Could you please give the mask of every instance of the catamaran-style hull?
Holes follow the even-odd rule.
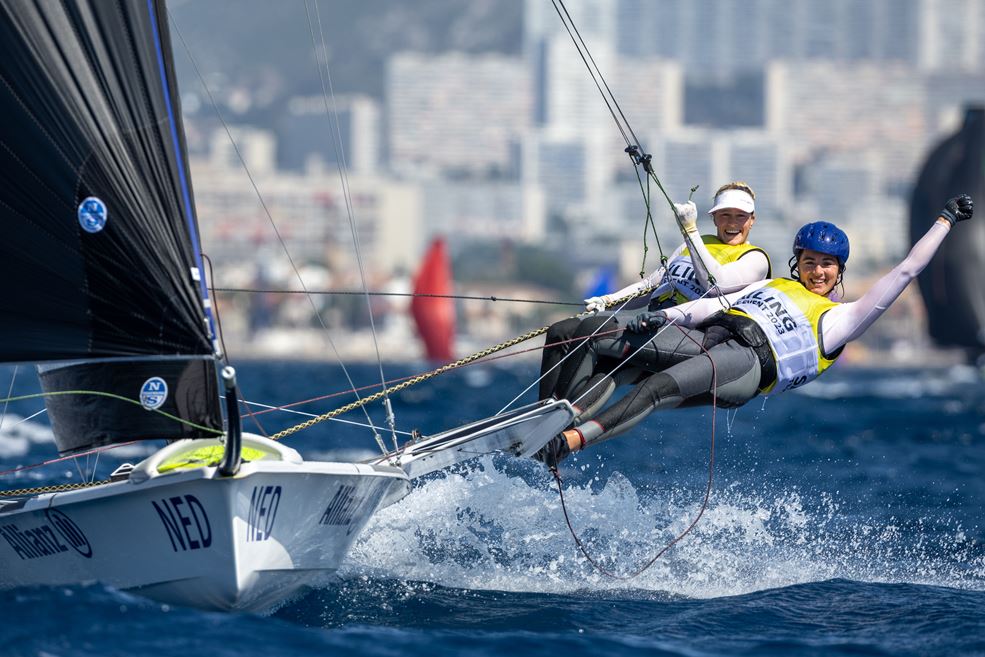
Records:
[[[122,481],[91,489],[37,496],[15,510],[0,509],[0,586],[61,585],[97,581],[167,603],[222,610],[264,610],[290,596],[304,585],[315,584],[335,572],[355,539],[383,499],[410,487],[405,473],[395,468],[338,463],[304,462],[300,464],[262,461],[244,464],[235,478],[218,478],[215,468],[204,468],[153,477],[141,483]]]

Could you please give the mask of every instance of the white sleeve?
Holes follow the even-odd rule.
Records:
[[[654,294],[660,291],[666,272],[665,266],[661,266],[646,277],[617,291],[604,295],[612,301],[628,296],[636,294],[645,289],[652,288],[656,288]],[[680,255],[683,251],[685,245],[681,245],[673,253],[668,260]],[[627,305],[628,309],[633,302]],[[645,299],[648,303],[649,298]]]
[[[695,267],[695,275],[703,289],[708,290],[711,286],[704,270],[714,279],[717,287],[721,294],[726,294],[740,290],[748,285],[766,278],[769,274],[769,262],[765,253],[759,250],[747,252],[734,262],[723,264],[719,262],[711,255],[698,232],[696,231],[687,233],[693,244],[693,249],[706,268]]]
[[[672,322],[684,326],[693,328],[702,321],[719,311],[725,310],[741,297],[769,283],[770,278],[756,282],[738,291],[717,297],[707,297],[687,302],[662,310]]]
[[[878,281],[857,301],[838,305],[823,315],[821,322],[821,336],[825,353],[830,354],[848,342],[861,336],[885,311],[900,295],[906,287],[928,264],[950,230],[950,225],[945,221],[935,221],[927,233],[916,243],[903,261]]]

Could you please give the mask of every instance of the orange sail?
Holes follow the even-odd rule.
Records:
[[[445,297],[415,295],[452,295],[452,281],[451,268],[443,238],[436,238],[430,246],[414,282],[414,296],[411,302],[410,308],[429,360],[448,362],[454,359],[452,349],[455,331],[455,308],[453,299]]]

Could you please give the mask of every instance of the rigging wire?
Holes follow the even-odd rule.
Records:
[[[15,365],[12,374],[7,397],[10,398],[12,394],[17,375],[19,370],[19,365]],[[5,400],[3,407],[2,414],[0,414],[0,431],[2,431],[8,408],[8,402]]]
[[[712,393],[711,432],[709,453],[708,477],[702,502],[698,512],[686,528],[662,548],[651,558],[629,574],[619,574],[604,567],[591,555],[573,527],[564,497],[561,477],[556,466],[552,467],[551,471],[554,476],[565,521],[571,535],[581,553],[595,569],[609,578],[624,581],[633,579],[647,570],[671,548],[679,542],[693,530],[707,509],[714,481],[715,447],[717,403],[717,370],[714,360],[706,348],[692,337],[689,332],[677,326],[684,336],[696,344],[710,361],[712,369]]]
[[[209,87],[178,26],[177,22],[168,10],[169,19],[209,99],[210,103],[226,134],[251,184],[261,206],[307,298],[329,344],[350,386],[354,390],[356,386],[340,355],[336,345],[311,295],[306,293],[306,285],[275,222],[254,178],[227,124]],[[372,425],[372,421],[367,410],[362,408],[368,423]],[[379,448],[386,454],[386,449],[378,439]]]
[[[319,62],[319,54],[307,0],[305,0],[305,11],[322,89],[322,94],[325,105],[326,114],[333,117],[333,145],[335,149],[340,181],[342,188],[360,277],[364,291],[368,291],[364,266],[348,179],[348,170],[339,123],[337,103],[335,96],[327,54],[327,49],[317,1],[314,6],[321,44],[321,53],[325,58],[325,62]],[[379,369],[380,380],[383,387],[383,398],[386,411],[386,419],[390,429],[395,451],[398,447],[396,436],[395,420],[388,392],[385,383],[386,379],[384,373],[370,297],[365,294],[366,307]],[[377,434],[376,439],[384,453],[387,452]],[[332,98],[331,107],[329,101],[329,92]]]
[[[305,416],[311,418],[318,416],[315,414],[297,410],[290,408],[293,404],[289,404],[281,406],[275,406],[257,402],[244,400],[244,404],[252,406],[258,406],[267,409],[256,414],[278,411]],[[372,429],[373,427],[367,424],[353,421],[336,418],[332,418],[333,421],[345,424]],[[402,431],[397,430],[397,433],[409,436],[413,436],[414,432]],[[352,391],[346,391],[339,394],[346,394]],[[295,404],[306,403],[304,402],[298,402]],[[373,387],[380,384],[373,384]]]
[[[218,299],[213,292],[212,301],[213,314],[216,320],[219,341],[222,351],[222,359],[226,365],[231,364],[228,355],[228,351],[225,344]],[[206,263],[208,270],[208,274],[207,283],[215,280],[212,260],[206,253],[202,252],[201,255]],[[253,421],[261,435],[267,437],[268,435],[263,426],[247,405],[246,409],[249,416]],[[241,384],[239,384],[241,394],[245,397]],[[207,284],[208,290],[213,291],[212,287]]]
[[[693,242],[683,227],[681,218],[670,196],[652,167],[651,155],[645,151],[623,112],[590,51],[568,11],[563,0],[552,0],[553,5],[599,92],[627,145],[626,150],[636,167],[642,166],[664,196],[674,216],[684,240],[692,252],[692,260],[696,267],[703,269],[707,280],[714,286],[714,279],[708,271],[707,267],[695,251]],[[648,197],[644,194],[647,204],[648,212],[647,219],[652,220],[649,210]],[[665,260],[661,249],[661,260]],[[633,137],[630,141],[628,134]],[[619,117],[615,116],[618,110]]]
[[[494,295],[484,296],[423,293],[382,292],[374,291],[344,290],[294,290],[263,288],[240,288],[210,287],[209,290],[213,292],[238,293],[302,294],[306,293],[316,295],[360,296],[405,297],[436,298],[501,302],[509,302],[584,307],[584,301],[565,301],[500,297]]]

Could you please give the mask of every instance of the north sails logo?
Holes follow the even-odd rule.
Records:
[[[160,408],[165,402],[167,398],[168,390],[166,382],[160,377],[152,377],[145,381],[141,387],[140,394],[140,402],[143,407],[148,410],[154,410]]]
[[[108,217],[108,211],[104,202],[100,199],[96,197],[88,197],[82,201],[77,210],[77,215],[80,226],[88,233],[96,233],[101,231],[105,227]]]

